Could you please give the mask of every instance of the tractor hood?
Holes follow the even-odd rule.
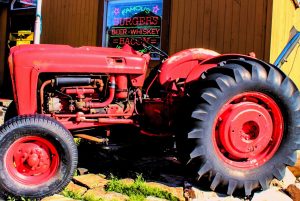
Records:
[[[146,65],[147,59],[139,55],[131,48],[119,49],[113,48],[91,47],[87,47],[74,48],[70,46],[62,45],[21,45],[23,46],[18,46],[11,49],[11,55],[15,74],[25,68],[33,68],[41,72],[70,72],[79,73],[86,72],[95,73],[142,74],[147,70]]]
[[[34,112],[32,108],[36,108],[36,95],[39,76],[41,73],[62,74],[128,74],[132,80],[135,80],[135,86],[142,86],[147,70],[148,58],[142,56],[128,46],[122,49],[94,47],[85,47],[75,48],[64,45],[46,45],[23,45],[12,48],[9,60],[9,64],[14,92],[14,97],[16,101],[18,110],[20,114],[26,114]],[[22,106],[17,103],[22,101]]]

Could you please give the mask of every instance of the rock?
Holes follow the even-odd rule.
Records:
[[[121,180],[118,180],[124,184],[128,185],[132,185],[134,182],[134,180],[130,178],[127,178],[123,179],[119,179]]]
[[[102,174],[99,173],[98,176],[102,177],[104,180],[106,177],[106,175]]]
[[[172,190],[170,189],[173,188],[166,185],[154,182],[147,182],[146,185],[153,188],[158,188],[163,191],[166,191],[171,193]]]
[[[171,193],[175,196],[181,201],[185,201],[183,188],[181,187],[172,187],[171,189]]]
[[[290,185],[286,188],[286,190],[287,194],[295,201],[296,201],[300,200],[300,191],[299,187],[298,189],[296,185],[292,184]]]
[[[3,106],[8,107],[9,107],[9,106],[13,101],[14,100],[10,100],[6,99],[7,100],[2,99]]]
[[[292,172],[287,168],[286,167],[285,175],[283,179],[282,178],[283,184],[283,188],[286,188],[290,185],[295,183],[296,179],[296,178]]]
[[[125,201],[129,199],[129,197],[125,195],[119,193],[113,192],[104,192],[106,191],[102,188],[94,188],[96,189],[91,189],[87,191],[84,195],[84,196],[86,200],[97,200],[102,199],[106,201],[111,201],[115,200],[120,201]]]
[[[121,193],[112,192],[108,192],[104,195],[103,199],[106,201],[125,201],[129,200],[129,197],[127,195],[119,194]]]
[[[154,182],[148,182],[146,183],[149,187],[158,188],[163,191],[166,191],[172,194],[172,195],[177,197],[180,201],[184,201],[185,200],[184,195],[183,188],[181,187],[170,187],[166,185]]]
[[[102,177],[98,175],[92,174],[85,174],[87,175],[76,176],[72,179],[76,182],[74,183],[78,183],[91,189],[94,188],[98,187],[102,187],[103,188],[108,182],[108,180],[107,180]]]
[[[149,197],[146,197],[144,201],[168,201],[165,199],[163,199],[151,196],[147,196]]]
[[[212,191],[202,191],[198,189],[193,187],[192,190],[193,190],[195,194],[195,198],[190,200],[195,201],[200,201],[198,200],[205,201],[241,201],[240,199],[236,198],[232,197],[234,196],[229,196],[222,194],[217,193]]]
[[[295,183],[294,185],[298,188],[300,189],[300,183]]]
[[[279,181],[280,180],[274,179],[272,180],[270,184],[270,186],[278,187],[280,188],[284,188],[284,189],[288,187],[290,185],[295,183],[296,179],[296,178],[291,171],[287,168],[286,167],[285,175],[283,179]]]
[[[83,175],[88,174],[88,169],[84,168],[77,168],[78,175]]]
[[[186,188],[188,189],[184,189],[184,196],[185,200],[191,200],[196,199],[196,195],[195,191],[191,188]]]
[[[41,200],[42,201],[76,201],[74,199],[65,197],[61,195],[54,195],[50,197],[47,197]]]
[[[290,171],[294,174],[294,176],[298,178],[299,176],[300,178],[300,150],[298,151],[297,152],[297,160],[295,166],[289,167],[288,167]]]
[[[282,180],[280,181],[276,179],[273,179],[270,183],[270,187],[274,187],[283,188],[284,184]]]
[[[292,201],[292,199],[287,195],[275,188],[270,188],[270,189],[257,193],[255,193],[251,201],[278,201]]]
[[[93,199],[97,200],[98,199],[102,199],[103,197],[106,193],[106,192],[103,188],[99,187],[97,188],[91,189],[86,192],[83,196],[84,197],[88,200],[88,199],[93,200]]]
[[[66,188],[66,190],[73,192],[79,195],[83,195],[87,190],[87,188],[83,187],[73,183],[74,182],[70,182]]]

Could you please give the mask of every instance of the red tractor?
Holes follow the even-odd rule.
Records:
[[[187,165],[192,163],[199,180],[202,176],[207,176],[211,182],[211,189],[215,190],[219,185],[227,186],[227,192],[230,196],[237,190],[244,190],[246,195],[250,195],[253,190],[258,188],[267,189],[272,178],[283,179],[286,165],[293,165],[296,160],[295,151],[300,148],[300,94],[293,82],[278,68],[270,64],[249,56],[234,54],[222,55],[210,50],[200,49],[190,49],[182,51],[164,59],[159,66],[153,69],[145,83],[150,56],[135,51],[129,46],[119,49],[95,47],[83,47],[77,48],[61,45],[25,45],[11,48],[9,63],[14,94],[14,103],[7,108],[6,121],[0,131],[0,188],[5,194],[37,198],[60,192],[69,182],[77,165],[77,148],[73,139],[72,132],[79,129],[101,127],[109,129],[110,125],[133,125],[139,127],[142,134],[153,136],[176,135],[178,152]],[[158,82],[160,87],[154,97],[149,97],[149,91]],[[151,50],[165,57],[165,53],[150,45]],[[106,137],[99,141],[107,142]],[[86,138],[90,136],[80,135]]]

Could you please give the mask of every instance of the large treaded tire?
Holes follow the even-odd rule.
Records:
[[[70,181],[76,169],[78,158],[77,148],[72,136],[68,130],[60,123],[49,117],[38,115],[28,115],[26,116],[18,116],[7,121],[0,129],[0,145],[1,149],[0,156],[0,189],[6,196],[14,196],[30,198],[40,198],[54,194],[63,190]],[[21,160],[23,156],[24,160]]]
[[[296,155],[295,151],[300,148],[300,94],[293,82],[277,68],[261,61],[242,58],[240,59],[235,59],[220,63],[219,66],[207,72],[198,83],[192,84],[190,94],[193,107],[190,112],[192,118],[189,124],[190,128],[188,132],[186,151],[190,154],[188,164],[193,164],[196,168],[198,179],[205,175],[211,180],[211,189],[215,191],[217,187],[223,186],[227,186],[227,194],[232,195],[237,189],[242,190],[244,189],[245,195],[251,195],[252,191],[259,188],[267,189],[270,182],[274,177],[281,180],[285,173],[285,167],[294,165],[296,161]],[[234,132],[235,124],[239,124],[239,120],[243,120],[231,116],[233,111],[242,116],[243,110],[243,106],[247,108],[246,114],[255,114],[261,112],[265,115],[267,120],[261,122],[255,120],[266,133],[271,133],[272,137],[266,137],[261,133],[257,132],[239,141],[239,137],[230,137],[230,132]],[[245,150],[241,146],[233,146],[243,144],[245,140],[250,144],[256,140],[256,138],[266,139],[271,138],[260,153],[241,152],[236,155],[232,156],[238,150]],[[244,123],[242,128],[247,129],[248,124],[252,125],[256,129],[257,124],[249,120],[248,123]],[[230,139],[229,145],[221,140],[225,138]],[[231,126],[228,132],[222,124]],[[250,158],[237,157],[240,153]],[[271,123],[263,127],[262,122],[267,122]],[[265,129],[271,129],[267,126],[272,126],[272,132]],[[257,108],[257,111],[252,111],[251,107]],[[234,140],[240,142],[235,144]],[[245,114],[243,118],[248,118]],[[282,123],[282,127],[278,126]]]

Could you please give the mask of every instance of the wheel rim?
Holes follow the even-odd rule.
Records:
[[[262,93],[256,92],[246,92],[233,97],[223,106],[217,115],[214,126],[213,139],[214,146],[220,158],[227,163],[232,166],[241,168],[250,169],[260,166],[264,164],[273,157],[280,145],[283,135],[283,129],[284,121],[279,107],[272,98]]]
[[[35,136],[27,136],[19,139],[14,142],[9,148],[6,154],[5,159],[5,165],[10,177],[16,181],[22,184],[29,185],[37,185],[45,183],[53,177],[57,171],[59,166],[59,156],[57,151],[53,144],[49,141],[43,138]]]

